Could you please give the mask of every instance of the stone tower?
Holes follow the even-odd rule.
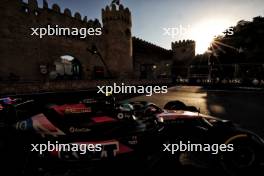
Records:
[[[132,48],[132,41],[131,28],[132,26],[131,13],[128,8],[124,9],[123,5],[118,5],[112,4],[110,8],[108,5],[105,9],[102,9],[102,18],[104,34],[103,39],[104,37],[105,53],[105,60],[107,64],[112,75],[121,78],[127,78],[132,76],[133,71]]]
[[[185,40],[181,41],[172,43],[172,49],[173,57],[172,55],[173,61],[172,72],[172,76],[175,78],[179,76],[184,78],[188,77],[189,73],[188,69],[190,64],[194,58],[195,56],[195,41],[191,40]]]
[[[172,45],[171,45],[173,53],[173,60],[175,61],[187,63],[195,57],[195,41],[191,40],[185,40],[181,41],[181,40],[177,42],[172,42]]]

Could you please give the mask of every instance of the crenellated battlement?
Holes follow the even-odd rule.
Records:
[[[21,4],[22,11],[25,13],[30,14],[28,15],[32,14],[36,16],[40,16],[44,14],[51,19],[54,15],[54,13],[57,14],[67,17],[71,18],[73,20],[79,21],[83,23],[88,23],[89,26],[101,27],[101,25],[98,19],[92,20],[88,20],[87,16],[85,16],[82,18],[81,14],[78,12],[72,13],[70,9],[68,8],[61,10],[61,7],[57,4],[52,4],[49,8],[49,5],[47,1],[45,0],[43,0],[43,7],[39,7],[38,2],[37,0],[28,0],[28,3],[23,2],[19,0]],[[49,16],[50,14],[50,18]]]
[[[131,14],[130,10],[128,8],[124,8],[123,4],[119,5],[112,4],[111,6],[106,6],[106,8],[104,9],[102,9],[102,17],[103,23],[108,22],[106,21],[111,21],[118,20],[122,21],[131,26],[132,25]]]
[[[174,48],[187,47],[195,47],[195,41],[193,40],[181,40],[173,42],[172,42],[171,46],[173,51]]]
[[[135,37],[133,37],[133,42],[137,44],[138,46],[139,44],[141,48],[145,48],[146,49],[148,48],[153,49],[159,51],[165,52],[169,52],[171,51],[161,47],[149,42],[139,38]]]
[[[182,63],[183,61],[185,65],[186,64],[188,64],[190,60],[192,60],[195,55],[195,41],[193,40],[178,40],[180,41],[172,42],[171,47],[172,47],[173,57],[174,61],[179,62],[181,63],[179,64],[184,64]]]

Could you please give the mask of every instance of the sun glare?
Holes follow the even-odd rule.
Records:
[[[192,37],[196,42],[196,54],[202,54],[207,51],[208,48],[213,40],[215,36],[222,35],[225,30],[230,27],[230,23],[228,21],[219,19],[215,19],[213,20],[208,20],[202,21],[193,26],[192,31]]]

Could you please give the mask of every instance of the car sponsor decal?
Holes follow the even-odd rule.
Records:
[[[18,130],[26,131],[27,130],[33,130],[33,124],[32,119],[26,119],[28,120],[21,121],[16,123],[15,128]]]
[[[88,128],[80,128],[74,127],[70,127],[69,130],[70,133],[79,133],[88,132],[92,130]]]
[[[63,116],[66,114],[70,114],[85,113],[91,112],[91,108],[86,106],[87,105],[83,104],[79,103],[81,104],[73,104],[69,105],[65,104],[67,105],[57,106],[57,105],[50,107],[52,108],[58,113]]]
[[[91,108],[87,107],[81,107],[79,108],[66,108],[64,112],[66,114],[78,114],[87,113],[91,112]]]

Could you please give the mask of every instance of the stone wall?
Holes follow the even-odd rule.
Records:
[[[62,81],[48,82],[44,82],[12,83],[0,83],[0,95],[6,95],[27,94],[44,93],[51,92],[55,92],[82,91],[93,90],[97,89],[97,86],[102,86],[113,85],[115,82],[117,85],[121,85],[123,83],[130,86],[133,85],[140,85],[144,86],[151,85],[167,85],[171,83],[171,80],[167,79],[158,80],[136,80],[132,79],[134,80],[109,80],[93,81],[91,80],[87,81],[83,80],[83,81],[79,80],[73,81]]]
[[[137,77],[151,79],[155,78],[155,79],[163,75],[170,76],[171,72],[172,58],[172,54],[171,50],[168,50],[138,38],[133,37],[133,49],[134,53],[133,57],[134,63],[134,70]],[[144,69],[147,69],[147,75],[144,75]]]
[[[135,84],[138,78],[145,79],[156,79],[163,76],[169,77],[171,73],[171,69],[174,59],[193,55],[193,44],[184,46],[184,43],[175,43],[171,51],[137,38],[133,38],[131,33],[132,23],[131,13],[128,8],[124,8],[123,5],[112,5],[102,9],[102,25],[97,19],[89,21],[87,17],[83,17],[77,12],[73,14],[69,8],[61,9],[57,4],[49,5],[46,0],[43,0],[43,7],[39,7],[37,0],[28,0],[27,4],[20,0],[1,0],[0,7],[0,65],[0,94],[8,93],[54,91],[81,89],[89,88],[91,84],[96,84],[96,81],[87,81],[93,79],[94,69],[97,67],[104,68],[105,76],[107,76],[107,70],[101,59],[103,58],[111,73],[118,79],[128,79],[135,78]],[[47,25],[71,28],[95,28],[102,27],[102,35],[98,36],[88,36],[84,40],[77,36],[45,36],[41,39],[37,36],[31,36],[31,28],[47,27]],[[61,56],[69,55],[75,58],[81,66],[80,81],[65,81],[51,82],[50,73],[54,72],[55,64]],[[95,45],[97,49],[97,55],[90,52]],[[186,47],[186,53],[182,52]],[[98,81],[98,85],[104,82]],[[43,67],[47,70],[43,72]]]
[[[49,73],[54,70],[54,62],[64,55],[69,55],[79,60],[82,67],[82,79],[90,79],[92,75],[94,66],[104,66],[98,55],[94,55],[89,52],[94,45],[105,60],[110,70],[115,73],[122,72],[131,74],[132,70],[132,53],[131,24],[131,15],[129,10],[121,5],[116,10],[116,6],[108,7],[102,11],[102,15],[104,24],[100,24],[99,20],[87,20],[87,17],[83,17],[77,12],[73,14],[69,9],[62,10],[57,4],[53,4],[50,8],[45,0],[43,7],[38,7],[37,0],[29,0],[27,4],[19,0],[2,0],[0,4],[0,15],[1,19],[0,28],[0,66],[0,80],[7,80],[11,74],[16,76],[22,81],[41,81],[49,79]],[[55,26],[71,28],[95,28],[102,27],[103,34],[99,36],[88,36],[84,40],[77,36],[45,36],[41,39],[37,36],[31,36],[31,28],[47,27],[49,25],[55,28]],[[47,74],[41,74],[40,67],[44,65],[47,69]],[[122,66],[119,66],[120,62],[122,62]]]

